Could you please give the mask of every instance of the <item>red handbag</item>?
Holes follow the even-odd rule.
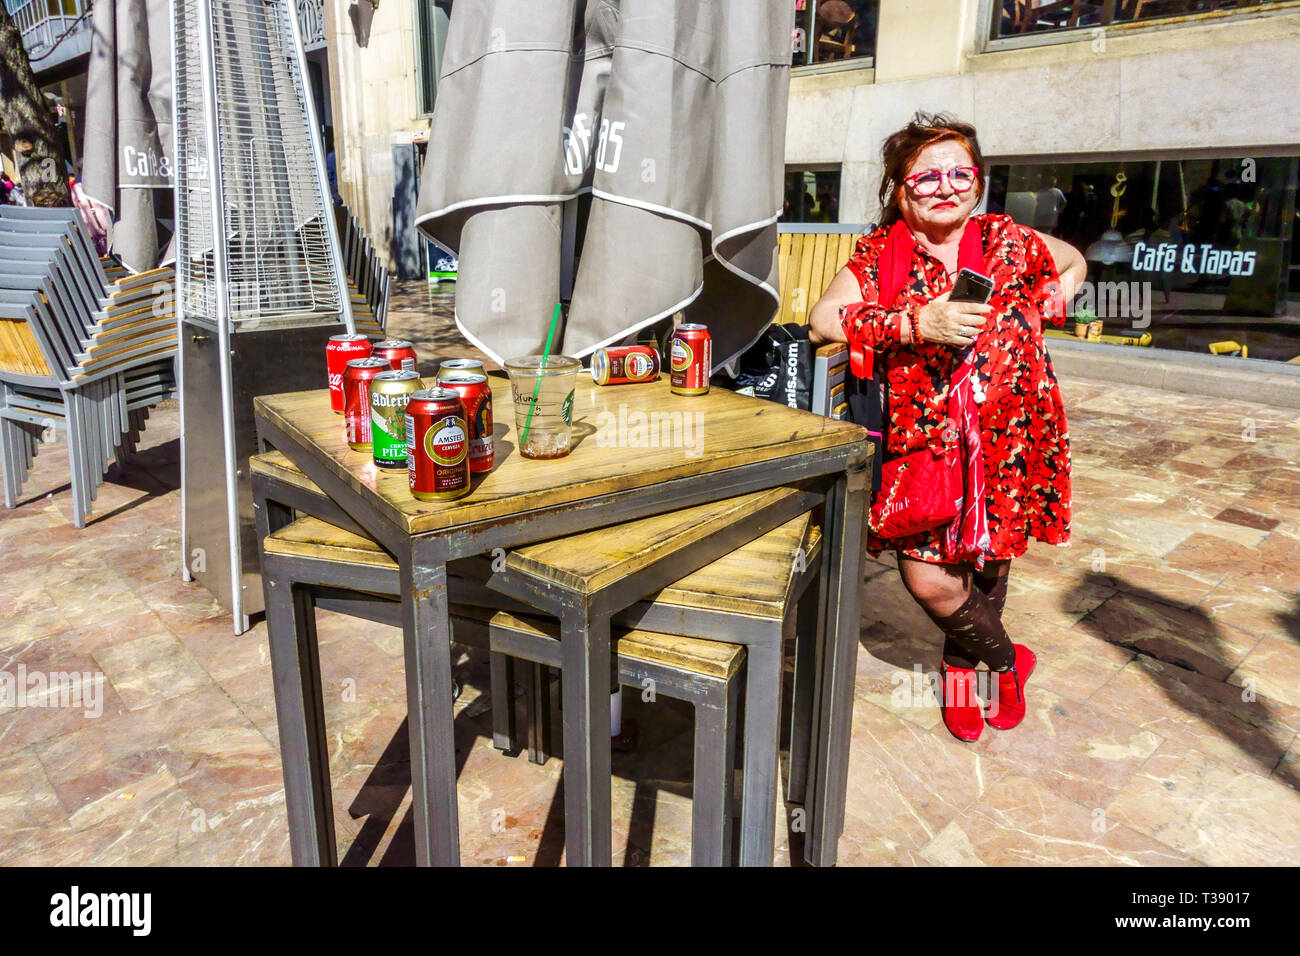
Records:
[[[931,530],[956,518],[960,512],[963,494],[959,457],[955,444],[946,444],[939,455],[929,448],[883,463],[880,489],[871,508],[869,523],[872,531],[879,537],[889,539],[905,537]]]

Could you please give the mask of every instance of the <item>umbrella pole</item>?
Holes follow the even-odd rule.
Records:
[[[562,300],[572,301],[576,269],[575,265],[578,204],[579,199],[575,198],[563,203],[563,214],[561,260],[560,295]]]

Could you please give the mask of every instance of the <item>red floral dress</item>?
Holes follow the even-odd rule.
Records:
[[[1067,424],[1061,392],[1041,335],[1042,318],[1063,325],[1064,310],[1044,308],[1060,278],[1046,244],[1032,231],[1005,215],[990,214],[972,217],[981,229],[985,259],[995,284],[989,320],[974,344],[974,381],[983,385],[985,398],[979,406],[990,543],[985,560],[1011,559],[1025,553],[1029,538],[1068,546],[1071,511],[1070,453]],[[886,458],[894,458],[929,447],[939,450],[947,414],[948,384],[959,350],[944,344],[902,346],[898,336],[901,314],[949,290],[952,284],[942,263],[915,241],[911,270],[894,307],[858,308],[845,311],[844,328],[847,338],[875,349],[876,361],[885,363],[887,415]],[[883,227],[859,240],[847,266],[858,278],[867,305],[878,303],[878,264],[889,230]],[[869,533],[868,548],[873,556],[893,548],[907,556],[932,563],[952,563],[939,530],[887,541]]]

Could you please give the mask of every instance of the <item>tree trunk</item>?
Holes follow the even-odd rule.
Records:
[[[36,206],[68,206],[72,204],[66,173],[64,145],[59,131],[55,114],[45,99],[36,81],[20,32],[4,4],[0,2],[0,118],[14,145],[22,189],[29,203]]]

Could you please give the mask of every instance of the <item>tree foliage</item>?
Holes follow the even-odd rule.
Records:
[[[0,118],[13,143],[22,189],[29,203],[38,206],[71,206],[71,197],[65,172],[66,166],[64,146],[54,111],[44,97],[36,80],[19,30],[4,4],[0,2]]]

